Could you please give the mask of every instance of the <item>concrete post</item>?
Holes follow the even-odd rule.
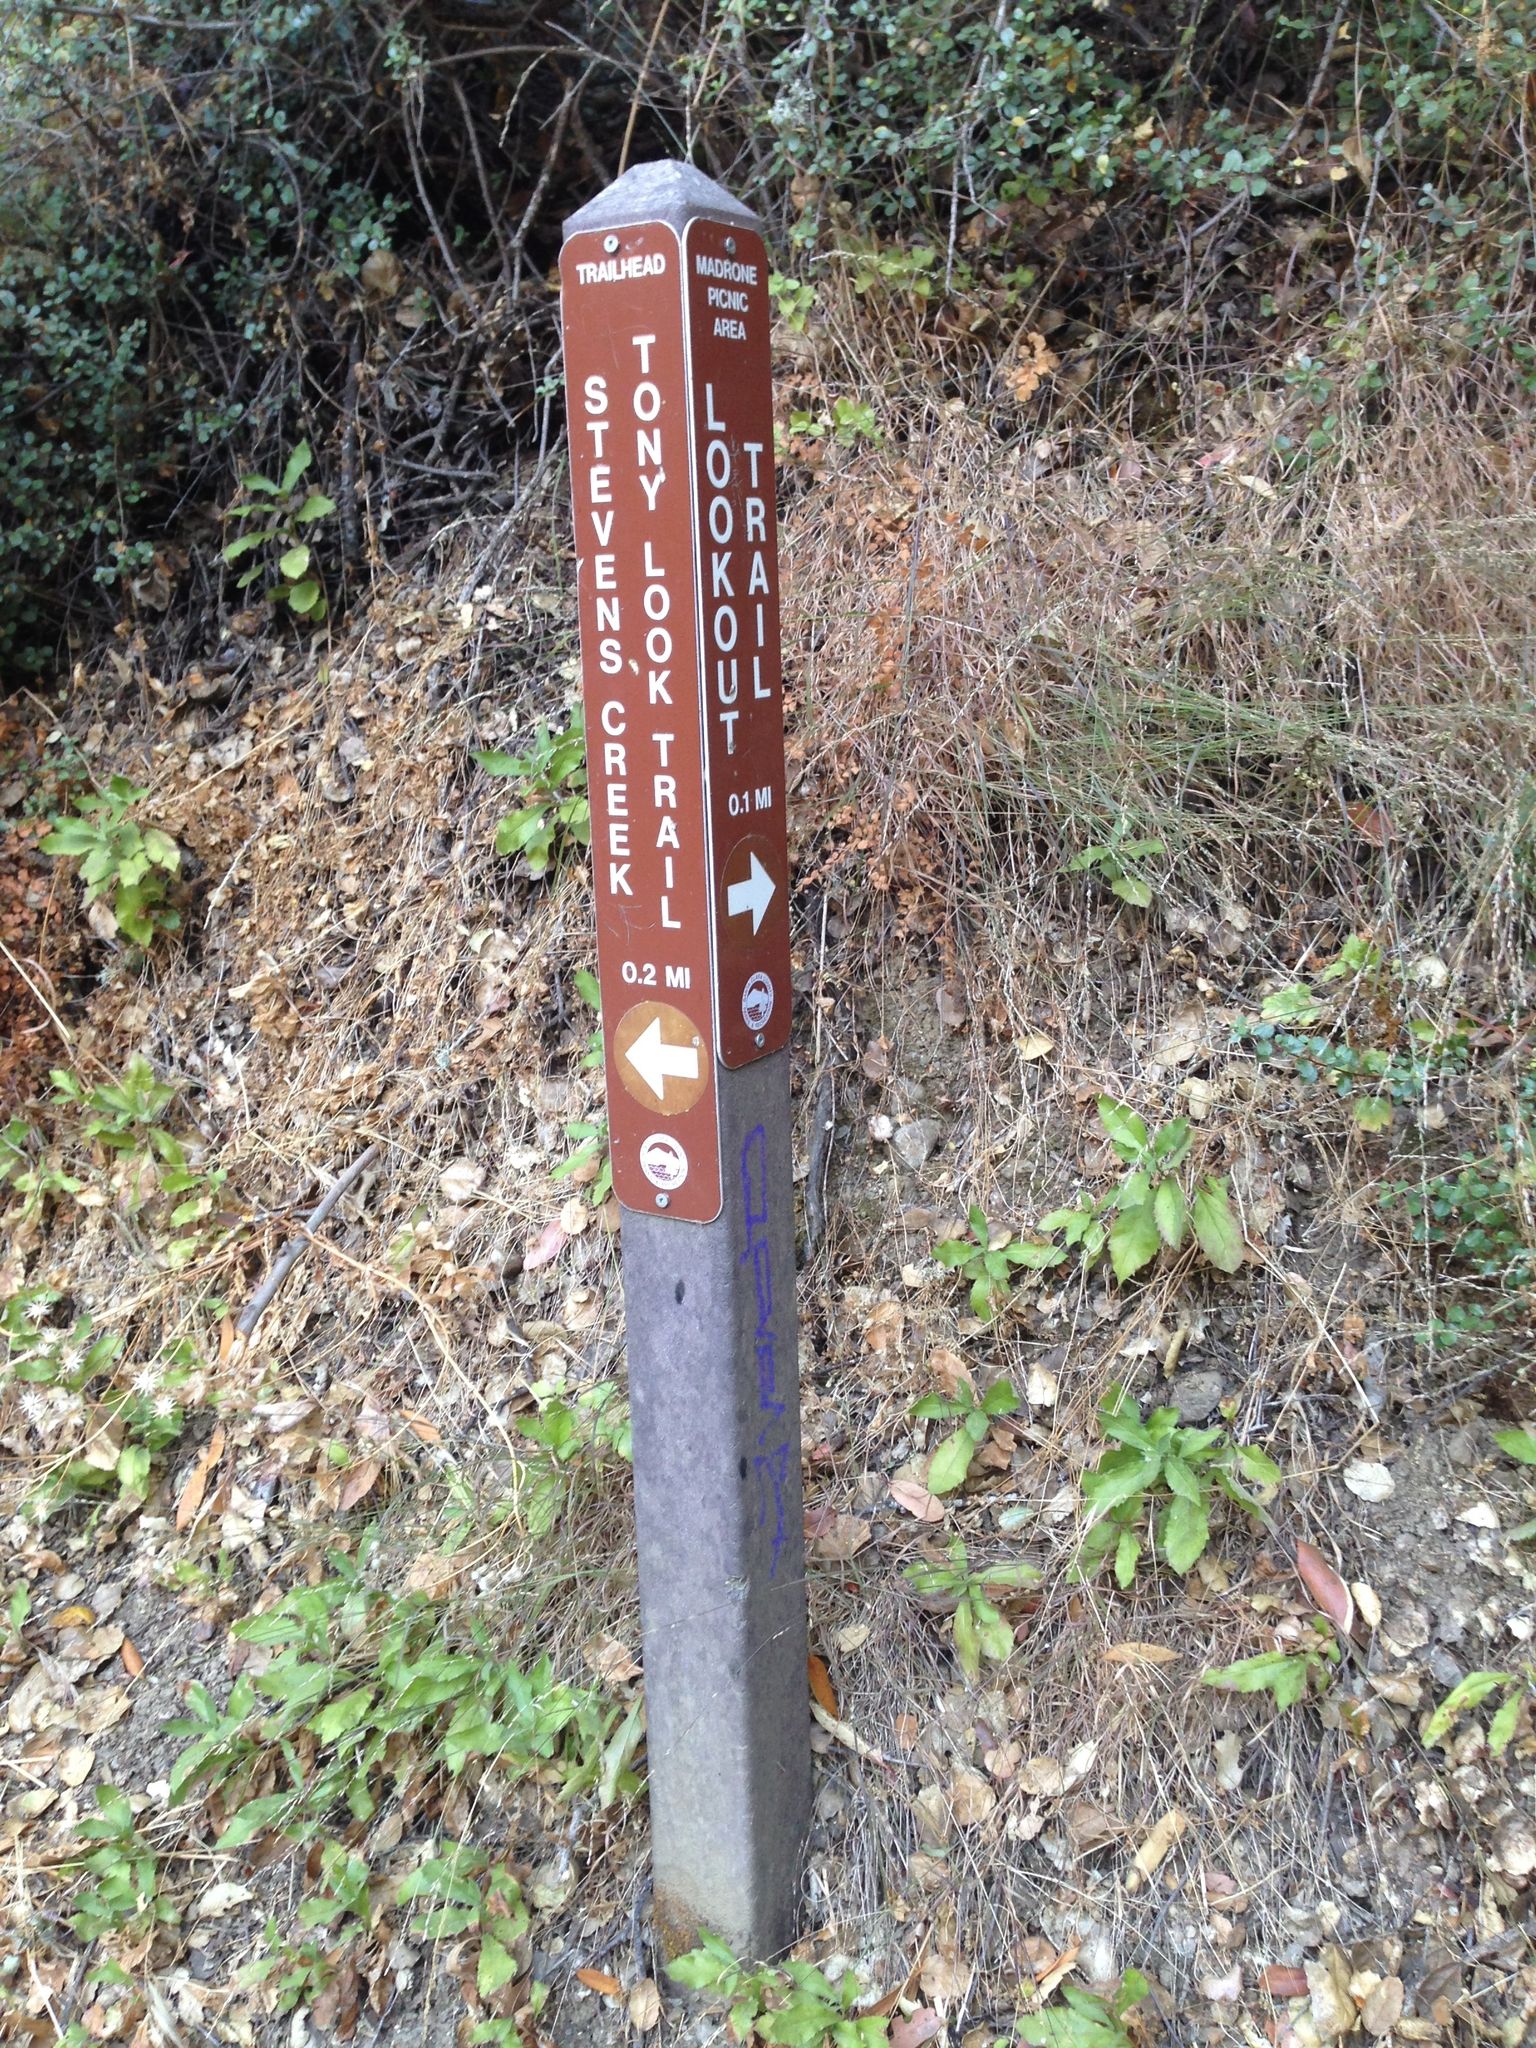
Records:
[[[611,1149],[619,1202],[634,1452],[656,1928],[668,1956],[712,1930],[741,1955],[764,1959],[792,1941],[811,1797],[790,1124],[788,887],[768,338],[767,258],[752,214],[690,165],[638,165],[567,222],[561,273]]]

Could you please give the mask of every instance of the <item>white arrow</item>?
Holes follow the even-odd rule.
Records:
[[[757,933],[776,890],[774,881],[753,851],[750,855],[750,872],[747,880],[730,884],[728,888],[728,914],[733,917],[747,912],[751,913],[753,934]]]
[[[629,1048],[625,1055],[652,1093],[661,1101],[665,1101],[665,1082],[669,1077],[695,1081],[699,1073],[699,1055],[696,1046],[679,1046],[666,1043],[663,1038],[661,1018],[655,1017]]]

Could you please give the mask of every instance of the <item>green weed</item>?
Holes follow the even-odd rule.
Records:
[[[116,927],[132,942],[147,951],[159,935],[179,929],[180,915],[168,902],[171,879],[178,871],[182,854],[170,835],[140,822],[133,812],[149,793],[125,777],[114,774],[105,789],[75,798],[74,815],[52,818],[50,832],[39,842],[44,853],[78,859],[87,905],[102,900]]]
[[[311,624],[325,620],[328,604],[315,562],[312,536],[317,523],[335,513],[335,502],[322,492],[303,488],[303,481],[314,460],[306,439],[293,448],[277,481],[254,473],[241,479],[239,496],[225,514],[230,520],[263,520],[266,524],[245,532],[223,547],[222,556],[227,565],[256,556],[236,583],[238,589],[245,590],[265,574],[274,576],[265,594]]]
[[[879,2016],[857,2017],[855,2009],[864,1994],[851,1971],[836,1985],[812,1965],[791,1961],[775,1967],[752,1969],[738,1962],[723,1942],[706,1931],[697,1947],[667,1965],[668,1976],[686,1988],[712,1995],[729,2004],[729,2033],[738,2042],[758,2041],[797,2048],[885,2048],[889,2023]]]
[[[372,1546],[366,1542],[357,1561],[333,1551],[328,1575],[319,1585],[294,1588],[269,1610],[235,1623],[237,1638],[277,1653],[259,1675],[240,1674],[221,1708],[200,1684],[187,1688],[188,1714],[168,1727],[187,1743],[170,1772],[171,1798],[178,1803],[196,1789],[218,1793],[228,1819],[218,1844],[226,1852],[271,1831],[300,1842],[310,1840],[343,1810],[356,1822],[371,1819],[389,1782],[398,1784],[425,1759],[452,1779],[476,1759],[489,1759],[512,1778],[536,1774],[567,1799],[589,1794],[604,1807],[638,1789],[632,1765],[641,1734],[637,1709],[626,1710],[594,1689],[559,1682],[547,1656],[523,1671],[505,1655],[476,1615],[455,1644],[445,1639],[441,1618],[423,1597],[389,1594],[369,1586],[363,1578]],[[253,1793],[259,1778],[274,1771],[288,1780],[283,1790]]]
[[[1018,1411],[1019,1397],[1010,1381],[997,1381],[978,1398],[968,1383],[961,1380],[953,1397],[938,1392],[921,1397],[908,1411],[915,1418],[938,1421],[958,1421],[961,1427],[941,1442],[932,1454],[926,1483],[930,1492],[941,1495],[955,1491],[964,1482],[977,1449],[985,1440],[996,1418]]]
[[[1435,1326],[1435,1341],[1446,1346],[1464,1337],[1489,1335],[1522,1311],[1536,1295],[1536,1070],[1534,1066],[1519,1080],[1514,1117],[1499,1128],[1500,1152],[1491,1156],[1465,1153],[1458,1171],[1439,1174],[1422,1181],[1389,1183],[1377,1197],[1383,1209],[1399,1209],[1409,1217],[1413,1242],[1426,1248],[1456,1276],[1475,1282],[1479,1292],[1451,1304]]]
[[[112,1786],[96,1787],[97,1813],[77,1823],[77,1836],[97,1845],[80,1863],[66,1867],[86,1880],[73,1896],[72,1926],[79,1940],[90,1942],[115,1932],[139,1933],[178,1920],[177,1908],[161,1891],[160,1859],[140,1833],[127,1795]]]
[[[1176,1408],[1156,1408],[1143,1422],[1135,1402],[1118,1383],[1111,1387],[1099,1410],[1100,1431],[1115,1444],[1083,1478],[1082,1487],[1090,1518],[1074,1572],[1088,1578],[1112,1556],[1116,1584],[1129,1589],[1149,1539],[1159,1558],[1182,1576],[1188,1573],[1209,1546],[1213,1505],[1220,1493],[1257,1518],[1263,1509],[1238,1481],[1265,1487],[1279,1486],[1283,1476],[1272,1460],[1255,1446],[1233,1443],[1222,1427],[1190,1428],[1181,1425]]]
[[[983,1320],[992,1320],[1012,1291],[1012,1272],[1016,1267],[1037,1270],[1057,1264],[1063,1256],[1058,1248],[1017,1239],[1008,1230],[991,1226],[980,1206],[973,1205],[968,1212],[969,1238],[943,1240],[935,1247],[934,1256],[946,1269],[957,1270],[970,1284],[970,1302],[973,1313]]]
[[[1128,2012],[1148,1995],[1149,1983],[1138,1970],[1128,1969],[1115,1993],[1105,1998],[1068,1983],[1062,1987],[1060,2004],[1018,2021],[1016,2036],[1034,2048],[1134,2048],[1135,2039],[1125,2023]]]
[[[1278,1711],[1290,1707],[1309,1694],[1322,1692],[1331,1681],[1340,1662],[1339,1647],[1327,1622],[1320,1616],[1311,1622],[1311,1635],[1295,1644],[1234,1662],[1230,1666],[1207,1669],[1202,1675],[1202,1683],[1232,1692],[1250,1694],[1269,1692]]]
[[[1536,1699],[1536,1667],[1527,1667],[1522,1673],[1479,1669],[1468,1673],[1426,1719],[1421,1736],[1426,1745],[1445,1743],[1457,1719],[1502,1690],[1506,1696],[1488,1725],[1487,1738],[1488,1748],[1493,1755],[1501,1756],[1513,1740],[1523,1707],[1528,1700]]]
[[[1225,1177],[1205,1176],[1195,1185],[1184,1170],[1192,1147],[1189,1121],[1180,1117],[1152,1133],[1140,1115],[1108,1095],[1099,1097],[1098,1115],[1117,1157],[1129,1168],[1114,1187],[1097,1197],[1082,1191],[1076,1202],[1041,1219],[1039,1230],[1063,1237],[1056,1258],[1035,1263],[1054,1264],[1075,1249],[1090,1268],[1107,1247],[1115,1277],[1123,1283],[1152,1262],[1164,1248],[1176,1251],[1193,1238],[1209,1262],[1225,1273],[1235,1272],[1242,1262],[1243,1244]]]
[[[1107,842],[1087,846],[1067,861],[1065,873],[1089,873],[1110,888],[1112,894],[1133,907],[1148,908],[1154,899],[1155,887],[1142,870],[1144,861],[1165,854],[1165,842],[1158,837],[1126,838],[1118,826]]]
[[[572,847],[588,847],[591,838],[590,805],[587,789],[586,736],[579,707],[571,708],[565,728],[557,733],[541,723],[527,754],[510,754],[493,750],[477,750],[474,758],[488,773],[521,783],[522,806],[499,820],[494,840],[498,854],[523,856],[532,875],[541,878]]]
[[[118,1080],[88,1085],[68,1069],[51,1070],[56,1102],[77,1112],[80,1137],[122,1157],[145,1153],[154,1161],[154,1183],[172,1203],[168,1219],[171,1230],[189,1233],[169,1239],[163,1247],[168,1265],[185,1266],[203,1247],[203,1233],[193,1227],[208,1219],[228,1178],[226,1169],[194,1166],[185,1144],[159,1120],[179,1094],[175,1084],[159,1081],[148,1061],[135,1054]],[[130,1176],[127,1185],[129,1207],[136,1212],[145,1199],[144,1179]]]
[[[1023,1562],[978,1567],[971,1565],[965,1540],[956,1534],[947,1545],[948,1564],[922,1562],[906,1567],[904,1574],[919,1594],[929,1598],[953,1598],[956,1604],[951,1626],[960,1667],[973,1684],[978,1680],[983,1659],[1002,1665],[1011,1656],[1014,1644],[1013,1628],[986,1594],[988,1590],[1017,1590],[1039,1582],[1039,1570]]]

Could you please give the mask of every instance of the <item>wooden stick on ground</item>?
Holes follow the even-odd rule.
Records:
[[[337,1176],[325,1195],[305,1219],[300,1231],[285,1244],[275,1260],[265,1281],[241,1312],[236,1323],[237,1335],[249,1338],[263,1314],[310,1243],[313,1231],[326,1219],[342,1197],[380,1153],[381,1145],[375,1141]]]

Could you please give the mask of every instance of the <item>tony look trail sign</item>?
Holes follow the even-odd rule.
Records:
[[[791,1939],[810,1792],[789,1102],[790,959],[767,255],[752,214],[691,166],[666,162],[636,167],[568,222],[560,275],[612,1174],[620,1203],[642,1605],[656,1916],[669,1951],[712,1929],[741,1952],[765,1956]]]

